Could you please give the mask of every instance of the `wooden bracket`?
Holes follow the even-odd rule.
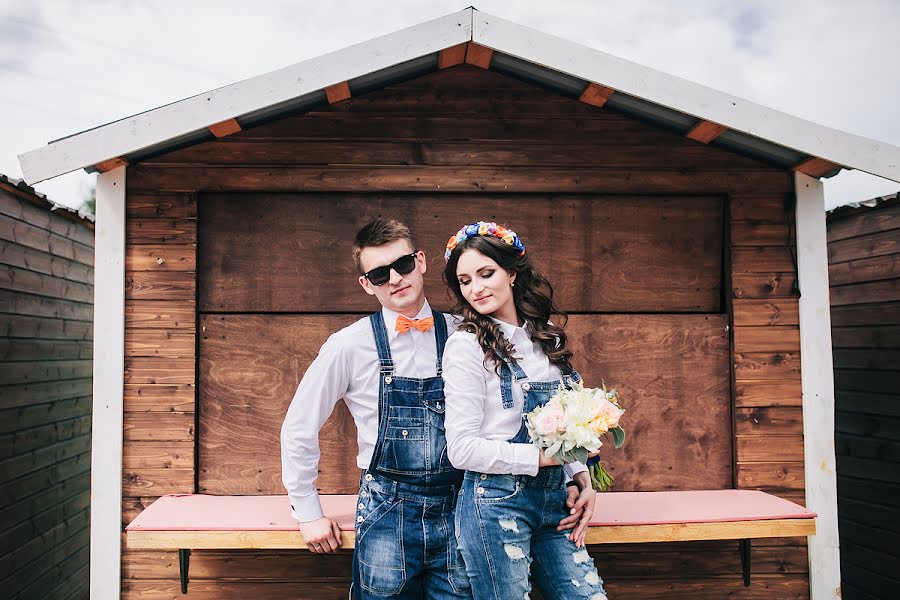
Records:
[[[122,166],[126,166],[129,164],[127,160],[123,158],[119,157],[115,157],[101,162],[94,165],[95,169],[100,172],[107,172],[115,169]]]
[[[466,51],[465,60],[466,63],[486,69],[489,68],[493,53],[492,49],[472,42],[468,42]]]
[[[350,98],[351,94],[348,82],[345,81],[340,83],[329,86],[325,88],[326,97],[330,105]]]
[[[709,121],[701,120],[689,131],[685,134],[687,138],[707,144],[712,141],[727,130],[728,128],[722,125]]]
[[[463,43],[444,49],[439,53],[438,64],[439,69],[442,69],[465,63],[468,43]]]
[[[608,100],[616,91],[612,89],[595,83],[590,83],[582,93],[579,99],[581,101],[594,106],[601,107],[605,105]]]
[[[811,177],[819,178],[837,169],[843,168],[841,165],[831,162],[821,158],[812,157],[794,166],[793,170],[803,173]]]
[[[233,118],[208,126],[208,130],[217,138],[221,138],[238,132],[242,130],[240,124]]]

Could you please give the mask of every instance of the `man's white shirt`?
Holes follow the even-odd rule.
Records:
[[[281,432],[282,478],[291,502],[294,518],[301,522],[313,521],[324,516],[314,482],[317,477],[320,453],[318,433],[340,399],[344,398],[356,425],[358,449],[357,464],[360,469],[368,468],[378,434],[378,400],[380,368],[371,322],[368,316],[331,335],[321,348],[317,357],[304,374],[288,410]],[[434,326],[425,333],[413,328],[401,335],[394,329],[398,313],[382,307],[395,373],[398,377],[426,378],[436,376],[436,343]],[[433,316],[427,300],[415,319]],[[449,334],[455,330],[453,318],[445,314]]]

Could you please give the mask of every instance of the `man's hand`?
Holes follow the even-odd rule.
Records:
[[[309,550],[314,553],[334,553],[341,545],[341,533],[337,523],[333,520],[327,517],[323,517],[314,521],[304,522],[299,524],[301,533],[306,543]]]
[[[574,475],[578,490],[573,486],[568,486],[566,505],[571,513],[561,521],[556,530],[575,529],[568,537],[579,547],[583,547],[587,528],[593,515],[596,498],[596,491],[592,488],[589,474],[585,471]]]
[[[571,513],[560,521],[557,527],[557,531],[562,531],[574,528],[582,515],[579,513]],[[566,485],[567,497],[565,504],[567,510],[571,511],[579,497],[580,493],[579,489],[573,485]]]
[[[554,458],[550,458],[546,456],[543,449],[539,449],[539,468],[550,466],[559,466],[561,463]]]

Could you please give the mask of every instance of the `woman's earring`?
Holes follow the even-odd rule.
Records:
[[[511,282],[511,287],[514,287],[515,283],[514,285],[514,282]]]

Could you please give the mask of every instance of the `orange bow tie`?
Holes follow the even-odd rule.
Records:
[[[396,331],[400,333],[404,333],[408,331],[412,328],[415,328],[422,332],[427,332],[434,324],[434,317],[429,317],[421,319],[411,319],[403,315],[398,315],[395,326]]]

